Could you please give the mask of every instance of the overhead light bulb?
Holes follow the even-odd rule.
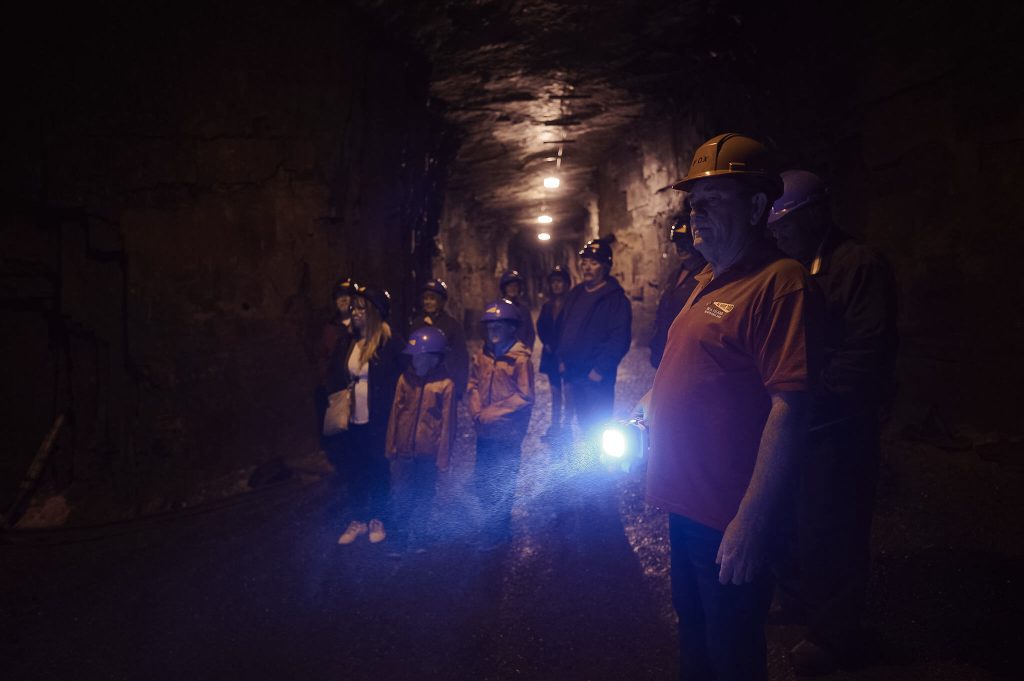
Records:
[[[560,185],[560,181],[558,177],[550,176],[543,179],[543,187],[550,189],[557,189]]]
[[[548,241],[551,239],[551,235],[547,232],[542,232],[538,234],[538,239],[542,241]]]
[[[550,215],[542,214],[537,218],[537,222],[543,224],[549,224],[553,222],[553,219]]]

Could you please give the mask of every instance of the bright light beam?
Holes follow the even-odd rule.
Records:
[[[625,436],[621,430],[613,428],[605,429],[602,435],[602,449],[604,453],[611,457],[618,459],[622,458],[625,454],[627,450],[627,444]]]

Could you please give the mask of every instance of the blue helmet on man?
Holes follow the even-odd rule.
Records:
[[[769,225],[804,207],[824,201],[828,198],[829,188],[823,179],[814,173],[803,170],[789,170],[781,173],[784,187],[783,193],[773,204],[768,220]]]
[[[514,269],[511,269],[504,272],[501,277],[499,283],[499,289],[504,293],[507,286],[512,283],[518,283],[523,286],[524,282],[524,279],[518,271]]]
[[[592,239],[585,244],[578,254],[580,258],[587,258],[595,260],[605,265],[610,269],[612,267],[613,257],[611,246],[605,240],[599,239]]]
[[[446,301],[448,298],[448,288],[446,284],[443,280],[436,278],[427,281],[422,287],[421,292],[433,292]]]

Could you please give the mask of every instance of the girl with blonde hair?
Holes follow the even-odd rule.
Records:
[[[348,525],[338,540],[338,544],[349,545],[365,533],[372,544],[386,539],[385,522],[390,488],[389,467],[384,452],[388,421],[398,378],[402,370],[400,359],[404,343],[386,321],[390,310],[390,296],[387,291],[357,285],[352,292],[351,341],[339,345],[335,354],[336,383],[328,388],[333,392],[352,386],[352,408],[347,430],[330,438],[329,446],[334,450],[332,459],[340,462],[348,488]]]

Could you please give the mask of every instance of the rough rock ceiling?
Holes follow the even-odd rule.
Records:
[[[743,21],[721,3],[606,0],[586,3],[531,0],[466,0],[443,3],[394,3],[386,1],[370,3],[376,11],[388,12],[421,42],[433,62],[432,94],[443,103],[447,118],[459,127],[463,137],[448,188],[476,202],[485,220],[533,228],[541,208],[558,220],[581,214],[595,170],[616,138],[662,93],[685,86],[688,73],[700,73],[704,63],[719,56],[710,34],[723,42]],[[545,191],[541,180],[558,165],[561,188]],[[714,25],[724,26],[724,31],[705,30]]]

